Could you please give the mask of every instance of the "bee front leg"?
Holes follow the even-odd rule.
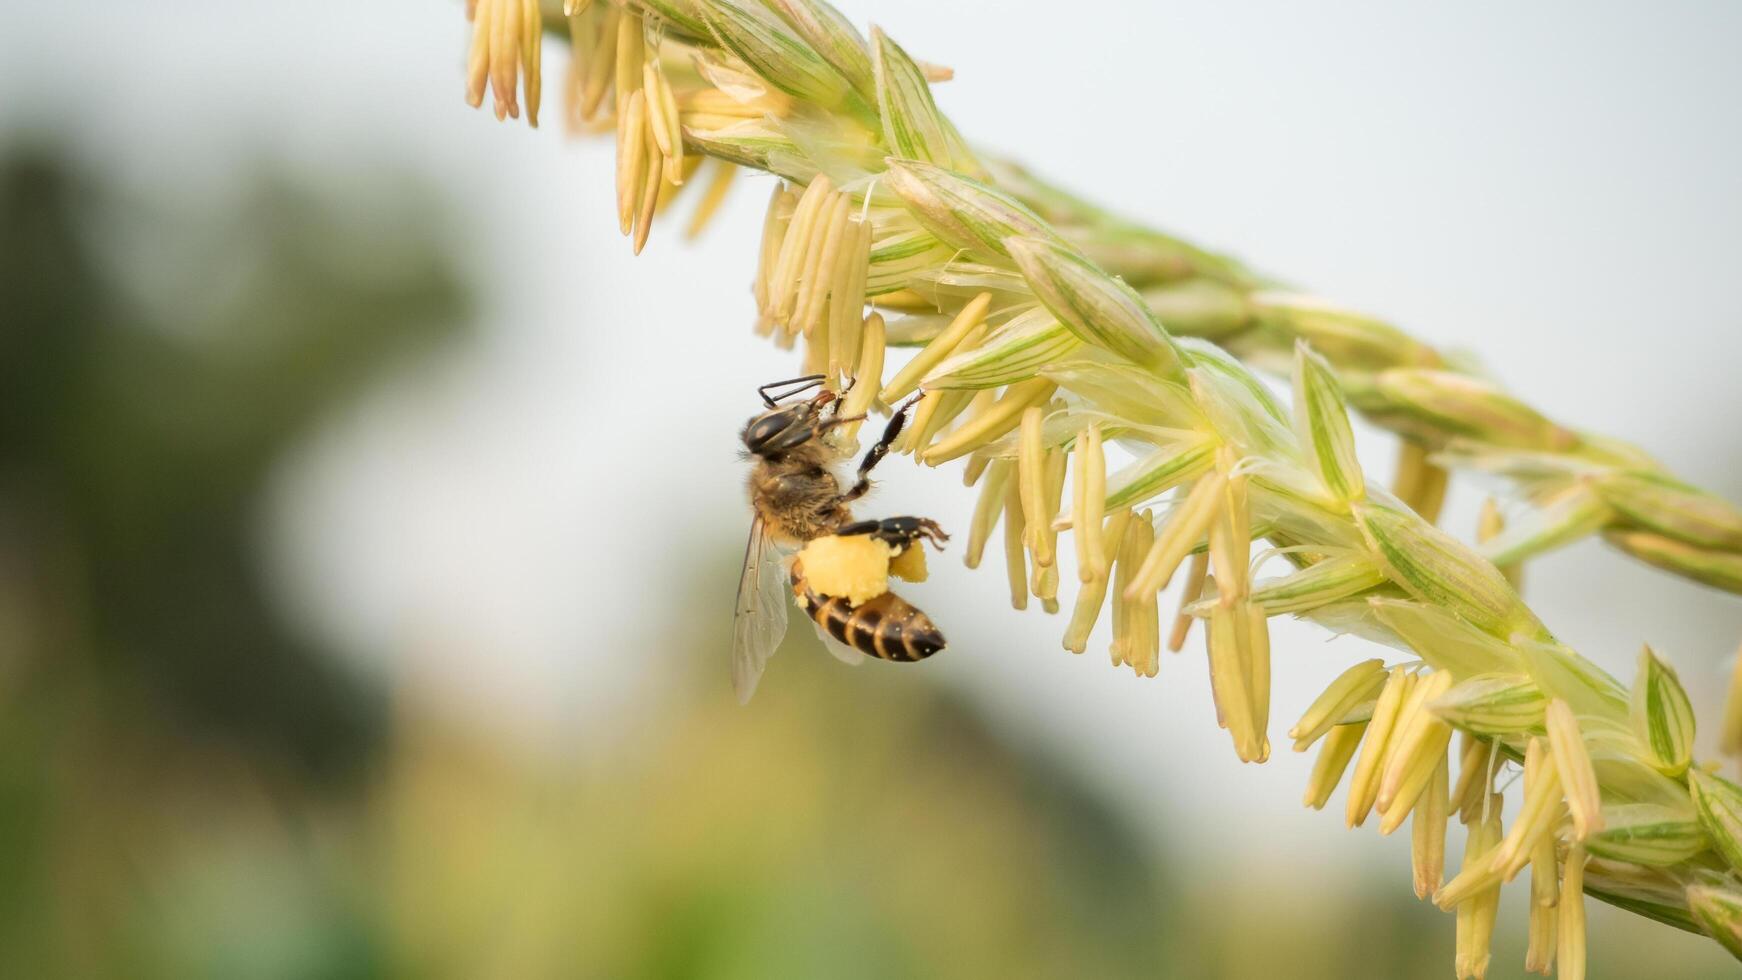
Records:
[[[842,503],[849,503],[862,497],[869,491],[871,484],[869,477],[870,471],[883,460],[902,431],[919,396],[916,395],[905,402],[894,411],[880,439],[870,448],[862,459],[857,470],[856,481],[840,498]]]

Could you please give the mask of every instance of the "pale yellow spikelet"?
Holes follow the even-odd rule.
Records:
[[[1468,825],[1479,819],[1481,810],[1488,799],[1499,757],[1497,742],[1463,733],[1463,737],[1458,778],[1451,796],[1451,804],[1457,811],[1461,822]]]
[[[804,341],[801,373],[807,375],[826,375],[828,363],[828,349],[827,338],[814,335],[796,334]]]
[[[1056,556],[1058,531],[1050,519],[1050,515],[1057,512],[1062,501],[1068,462],[1068,454],[1061,450],[1048,450],[1044,456],[1043,477],[1042,519],[1040,523],[1039,541],[1049,556]],[[1058,577],[1057,565],[1055,561],[1043,566],[1050,569],[1050,597],[1056,597]],[[966,392],[956,392],[955,396],[965,401],[970,395]]]
[[[1212,610],[1209,627],[1209,655],[1212,689],[1221,722],[1233,738],[1237,756],[1244,762],[1264,762],[1269,754],[1259,712],[1262,707],[1258,702],[1253,682],[1262,679],[1268,688],[1268,645],[1266,637],[1262,652],[1258,648],[1259,640],[1254,634],[1254,624],[1247,603],[1217,603]],[[1255,669],[1255,660],[1260,652],[1267,662],[1262,670]]]
[[[980,487],[980,493],[971,519],[969,535],[965,550],[964,563],[970,569],[977,568],[980,564],[991,533],[1004,509],[1006,496],[1006,487],[1013,465],[1010,460],[996,459],[989,463]]]
[[[1187,612],[1187,608],[1202,596],[1208,569],[1208,552],[1193,553],[1189,561],[1187,577],[1182,589],[1177,612],[1167,646],[1171,652],[1178,653],[1182,650],[1192,624],[1196,618]]]
[[[590,10],[593,4],[593,0],[564,0],[564,12],[565,16],[572,17],[580,16]]]
[[[739,166],[726,161],[715,161],[712,165],[710,179],[685,229],[684,236],[688,241],[697,238],[711,222],[726,198],[739,172]]]
[[[822,220],[820,240],[812,246],[812,253],[804,271],[800,294],[795,311],[796,329],[808,336],[813,335],[820,324],[826,323],[823,317],[828,294],[835,289],[844,289],[838,257],[848,236],[849,198],[844,194],[836,194]]]
[[[1560,781],[1546,739],[1533,736],[1527,745],[1524,775],[1524,799],[1512,826],[1494,855],[1494,869],[1509,882],[1530,862],[1537,849],[1538,842],[1545,837],[1551,839],[1555,823],[1561,811],[1561,790]]]
[[[596,27],[595,20],[584,13],[580,15],[566,17],[571,55],[567,62],[563,86],[565,131],[570,135],[578,135],[584,131],[586,122],[581,113],[581,102],[584,90],[587,63],[585,54],[590,51],[593,43],[593,31]]]
[[[1380,828],[1382,833],[1389,834],[1399,827],[1429,781],[1435,768],[1442,763],[1453,731],[1431,711],[1425,708],[1425,704],[1449,690],[1453,681],[1450,671],[1434,671],[1417,683],[1405,708],[1401,711],[1376,800],[1383,817]]]
[[[620,232],[626,236],[633,230],[636,213],[642,193],[641,183],[645,177],[647,153],[646,139],[645,102],[638,91],[629,100],[618,121],[616,182],[617,204]]]
[[[1423,479],[1427,456],[1426,450],[1417,443],[1406,439],[1400,442],[1396,464],[1391,487],[1393,495],[1408,505],[1418,497]]]
[[[753,284],[753,293],[759,313],[758,329],[772,327],[772,318],[770,314],[772,283],[792,218],[796,211],[798,195],[784,182],[777,182],[765,208],[757,271]]]
[[[926,80],[931,83],[940,83],[952,80],[955,73],[953,67],[935,64],[922,60],[915,60]]]
[[[853,377],[853,383],[843,400],[841,412],[848,417],[868,415],[878,391],[885,353],[885,326],[882,316],[874,312],[862,322],[860,334],[860,353]]]
[[[1116,667],[1126,662],[1125,651],[1129,644],[1129,623],[1132,603],[1124,597],[1124,593],[1141,556],[1136,550],[1136,543],[1140,535],[1137,525],[1150,521],[1147,511],[1140,513],[1132,512],[1115,544],[1112,570],[1114,591],[1112,599],[1112,637],[1109,649],[1111,664]]]
[[[1042,406],[1032,406],[1024,410],[1020,420],[1017,464],[1026,531],[1025,543],[1032,554],[1035,565],[1042,567],[1052,565],[1053,557],[1047,546],[1045,530],[1050,521],[1050,514],[1045,510],[1046,484],[1045,476],[1046,450],[1042,440],[1042,422],[1046,413]]]
[[[832,268],[828,261],[831,245],[838,250],[840,237],[845,234],[845,223],[849,203],[845,194],[831,193],[819,203],[811,238],[799,269],[798,280],[787,324],[788,331],[814,336],[822,299],[829,285],[828,278],[822,271]]]
[[[519,118],[520,108],[516,92],[521,59],[520,50],[523,34],[520,23],[523,6],[518,0],[482,0],[478,19],[479,23],[488,22],[491,34],[489,75],[495,113],[499,121],[505,118]]]
[[[1349,827],[1361,826],[1371,811],[1378,795],[1382,761],[1387,752],[1393,728],[1403,704],[1415,683],[1413,676],[1403,667],[1392,668],[1377,700],[1351,780],[1346,809],[1346,822]]]
[[[648,239],[662,181],[663,157],[652,139],[652,126],[644,107],[642,115],[647,130],[642,139],[646,159],[640,185],[641,195],[635,210],[632,245],[634,254],[639,255]]]
[[[587,57],[587,65],[577,113],[581,121],[589,121],[595,117],[615,74],[618,26],[623,13],[617,4],[602,4],[595,13],[599,16],[596,31],[593,35],[594,45]]]
[[[680,128],[686,128],[692,131],[706,132],[731,128],[745,121],[743,117],[736,115],[721,115],[693,112],[680,112]]]
[[[1540,905],[1532,903],[1529,910],[1528,927],[1528,941],[1525,963],[1526,972],[1548,976],[1553,974],[1557,940],[1557,925],[1559,910],[1555,905]]]
[[[1402,778],[1392,796],[1383,799],[1382,817],[1379,829],[1382,835],[1388,835],[1400,828],[1424,794],[1438,766],[1446,762],[1445,750],[1450,738],[1450,728],[1437,720],[1425,722],[1427,733],[1411,739],[1413,749],[1398,757],[1405,760]]]
[[[1443,884],[1446,829],[1449,818],[1449,763],[1442,753],[1422,795],[1411,815],[1412,845],[1411,853],[1415,895],[1420,899],[1430,898]]]
[[[1256,759],[1260,763],[1268,761],[1271,749],[1267,733],[1270,714],[1271,694],[1271,652],[1267,615],[1261,606],[1248,602],[1242,602],[1246,616],[1248,652],[1247,661],[1249,690],[1253,705],[1253,737],[1257,752]],[[1150,593],[1147,600],[1153,608],[1156,601],[1155,593]]]
[[[529,127],[537,128],[542,92],[542,49],[543,17],[540,7],[540,0],[522,0],[522,13],[521,66]]]
[[[1007,573],[1012,606],[1019,611],[1027,608],[1029,593],[1026,571],[1026,555],[1023,541],[1025,525],[1019,487],[1020,479],[1007,480],[1004,511],[1004,541]]]
[[[1356,664],[1342,672],[1311,704],[1288,734],[1295,742],[1294,751],[1304,752],[1321,737],[1330,732],[1353,707],[1363,701],[1377,696],[1388,676],[1384,661],[1377,657]]]
[[[1566,855],[1558,905],[1556,955],[1558,976],[1563,980],[1583,980],[1586,972],[1586,925],[1583,883],[1586,855],[1582,844],[1573,844]]]
[[[536,0],[480,0],[469,9],[474,31],[467,62],[467,102],[474,107],[481,106],[486,88],[492,93],[494,113],[499,120],[520,117],[522,85],[529,124],[536,127],[542,81],[540,72],[542,23]]]
[[[1468,850],[1458,873],[1432,895],[1434,903],[1443,910],[1450,911],[1464,905],[1473,897],[1491,888],[1499,889],[1503,878],[1492,865],[1491,848],[1485,860],[1471,861]],[[1498,794],[1494,794],[1479,810],[1478,818],[1469,824],[1469,834],[1474,835],[1489,819],[1498,819],[1500,803]]]
[[[934,311],[937,307],[933,300],[911,289],[899,289],[894,291],[880,294],[877,303],[883,308],[903,312],[919,312]]]
[[[468,17],[474,27],[468,51],[466,74],[466,102],[474,108],[480,107],[488,84],[490,69],[490,36],[492,19],[488,12],[490,8],[486,7],[486,17],[478,18],[478,5],[481,0],[469,0]]]
[[[842,315],[847,324],[850,340],[845,347],[855,360],[861,357],[866,344],[870,342],[862,328],[864,310],[866,305],[873,227],[871,221],[862,219],[854,223],[855,238],[853,251],[842,260],[850,264],[852,274],[842,308]],[[873,395],[881,390],[881,377],[871,389]],[[876,339],[880,350],[885,342],[881,335]]]
[[[928,391],[920,394],[911,411],[910,421],[900,437],[891,449],[898,454],[908,454],[916,452],[924,448],[926,443],[922,438],[922,432],[931,427],[933,418],[948,393],[943,391]]]
[[[1449,475],[1445,469],[1430,461],[1427,449],[1417,442],[1406,440],[1401,444],[1393,484],[1393,494],[1430,523],[1436,523],[1444,500]]]
[[[913,391],[927,374],[960,346],[965,337],[984,322],[992,297],[990,293],[980,293],[963,306],[945,329],[914,356],[890,381],[881,394],[883,401],[892,404]]]
[[[1091,424],[1080,431],[1075,442],[1075,462],[1072,468],[1073,481],[1072,514],[1079,579],[1084,584],[1106,576],[1107,558],[1105,544],[1101,537],[1105,505],[1105,459],[1099,424]]]
[[[1126,641],[1122,648],[1123,659],[1138,676],[1153,677],[1158,672],[1159,628],[1157,621],[1157,607],[1155,593],[1149,594],[1125,601]],[[1156,534],[1151,513],[1143,510],[1138,518],[1128,525],[1128,534],[1131,539],[1129,554],[1135,556],[1144,554],[1152,544]]]
[[[1485,977],[1491,958],[1493,929],[1495,924],[1499,898],[1499,882],[1495,880],[1470,894],[1456,906],[1456,932],[1455,975],[1462,980],[1480,980]],[[1489,854],[1501,838],[1501,802],[1497,797],[1489,801],[1485,817],[1472,827],[1467,839],[1460,877],[1469,869],[1486,865]]]
[[[1322,742],[1303,800],[1306,806],[1316,810],[1323,809],[1336,788],[1367,731],[1368,722],[1333,726]]]
[[[1444,671],[1427,671],[1420,673],[1412,673],[1412,682],[1406,692],[1406,696],[1399,705],[1385,753],[1381,760],[1380,790],[1375,802],[1382,812],[1385,808],[1385,803],[1391,794],[1386,791],[1386,777],[1406,750],[1406,740],[1411,737],[1412,728],[1428,695],[1428,685],[1422,682],[1431,681],[1435,687],[1443,682]],[[1395,792],[1398,775],[1391,775],[1392,784],[1391,791]]]
[[[759,118],[768,112],[756,99],[743,99],[714,88],[690,89],[677,97],[681,117],[687,120],[692,116],[723,117],[738,121]]]
[[[1219,727],[1243,730],[1249,725],[1245,715],[1246,699],[1241,695],[1244,682],[1239,660],[1236,628],[1232,608],[1222,604],[1217,604],[1212,607],[1209,619],[1206,644],[1212,691]],[[1236,739],[1236,753],[1241,754],[1240,741]]]
[[[920,426],[917,416],[913,442],[910,451],[921,452],[930,445],[940,433],[973,404],[976,392],[963,390],[954,390],[935,393],[941,396],[935,402],[935,408]]]
[[[1529,904],[1528,943],[1525,964],[1526,971],[1547,975],[1552,974],[1557,948],[1559,877],[1559,868],[1554,838],[1546,835],[1539,840],[1531,861],[1531,899]]]
[[[1098,577],[1081,586],[1062,642],[1065,649],[1080,655],[1086,650],[1088,638],[1105,603],[1111,579],[1111,563]],[[1126,526],[1131,516],[1129,509],[1121,508],[1108,517],[1099,532],[1105,542],[1122,543]]]
[[[992,460],[991,456],[984,454],[976,454],[970,456],[963,468],[963,486],[972,488],[977,484]],[[969,406],[969,411],[984,410],[996,397],[993,389],[984,389],[976,393]]]
[[[858,350],[861,340],[859,328],[865,303],[864,284],[867,273],[868,225],[852,217],[849,208],[849,218],[842,232],[842,239],[834,259],[834,268],[830,276],[830,294],[825,315],[830,339],[830,376],[837,377],[849,371],[858,358]]]
[[[803,265],[810,252],[812,240],[824,209],[833,200],[833,184],[827,176],[819,174],[806,187],[800,196],[785,232],[774,268],[769,280],[767,314],[777,324],[788,325],[796,302]]]
[[[1058,597],[1059,577],[1057,565],[1038,567],[1031,567],[1031,590],[1035,596],[1041,600],[1043,611],[1049,615],[1057,614],[1061,607]]]
[[[1558,900],[1559,871],[1556,840],[1554,834],[1546,834],[1538,837],[1532,849],[1530,861],[1530,901],[1535,906],[1554,906]]]
[[[652,59],[645,62],[642,67],[641,86],[647,100],[652,140],[662,154],[669,158],[681,144],[681,138],[672,139],[678,122],[667,100],[663,76],[658,59]]]
[[[1219,454],[1218,466],[1222,477],[1222,499],[1208,528],[1210,555],[1216,572],[1219,594],[1228,602],[1244,601],[1249,593],[1250,538],[1249,519],[1245,489],[1246,477],[1234,471],[1235,460],[1232,451],[1225,447]],[[1174,569],[1169,569],[1169,580]]]
[[[1056,390],[1056,385],[1048,380],[1037,378],[1009,386],[1002,397],[982,414],[976,415],[922,454],[922,459],[928,465],[937,465],[967,454],[1006,434],[1018,425],[1023,411],[1031,405],[1044,404]]]
[[[645,29],[643,18],[626,7],[616,22],[616,54],[614,62],[614,86],[617,111],[622,114],[631,95],[639,91],[646,54]]]
[[[657,76],[661,106],[660,121],[664,125],[669,148],[661,148],[667,159],[666,168],[667,179],[677,184],[682,184],[689,170],[685,170],[686,156],[680,119],[672,86],[662,71]],[[657,57],[653,63],[658,64]]]
[[[1595,771],[1581,731],[1570,706],[1558,698],[1550,701],[1545,717],[1549,746],[1572,819],[1574,839],[1581,842],[1604,829],[1600,795]]]
[[[1135,598],[1146,592],[1155,592],[1165,587],[1177,568],[1198,541],[1211,530],[1214,519],[1223,503],[1226,478],[1220,471],[1212,471],[1200,479],[1171,510],[1160,533],[1124,593],[1127,598]],[[1218,582],[1223,570],[1217,568]]]

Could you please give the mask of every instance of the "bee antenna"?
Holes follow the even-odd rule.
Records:
[[[758,387],[758,392],[768,408],[775,408],[780,401],[819,385],[827,376],[823,374],[813,374],[769,383]],[[776,389],[791,389],[783,390],[771,397],[770,392]]]

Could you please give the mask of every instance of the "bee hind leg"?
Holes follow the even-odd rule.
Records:
[[[834,533],[839,536],[869,535],[899,549],[905,549],[922,540],[928,541],[941,551],[942,545],[949,537],[935,521],[927,518],[901,516],[881,519],[860,521],[840,527]]]

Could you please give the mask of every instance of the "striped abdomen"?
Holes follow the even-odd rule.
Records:
[[[870,656],[897,662],[919,661],[945,647],[945,638],[925,613],[892,592],[886,592],[857,606],[850,605],[844,598],[822,596],[795,582],[805,610],[816,624],[838,640]]]

